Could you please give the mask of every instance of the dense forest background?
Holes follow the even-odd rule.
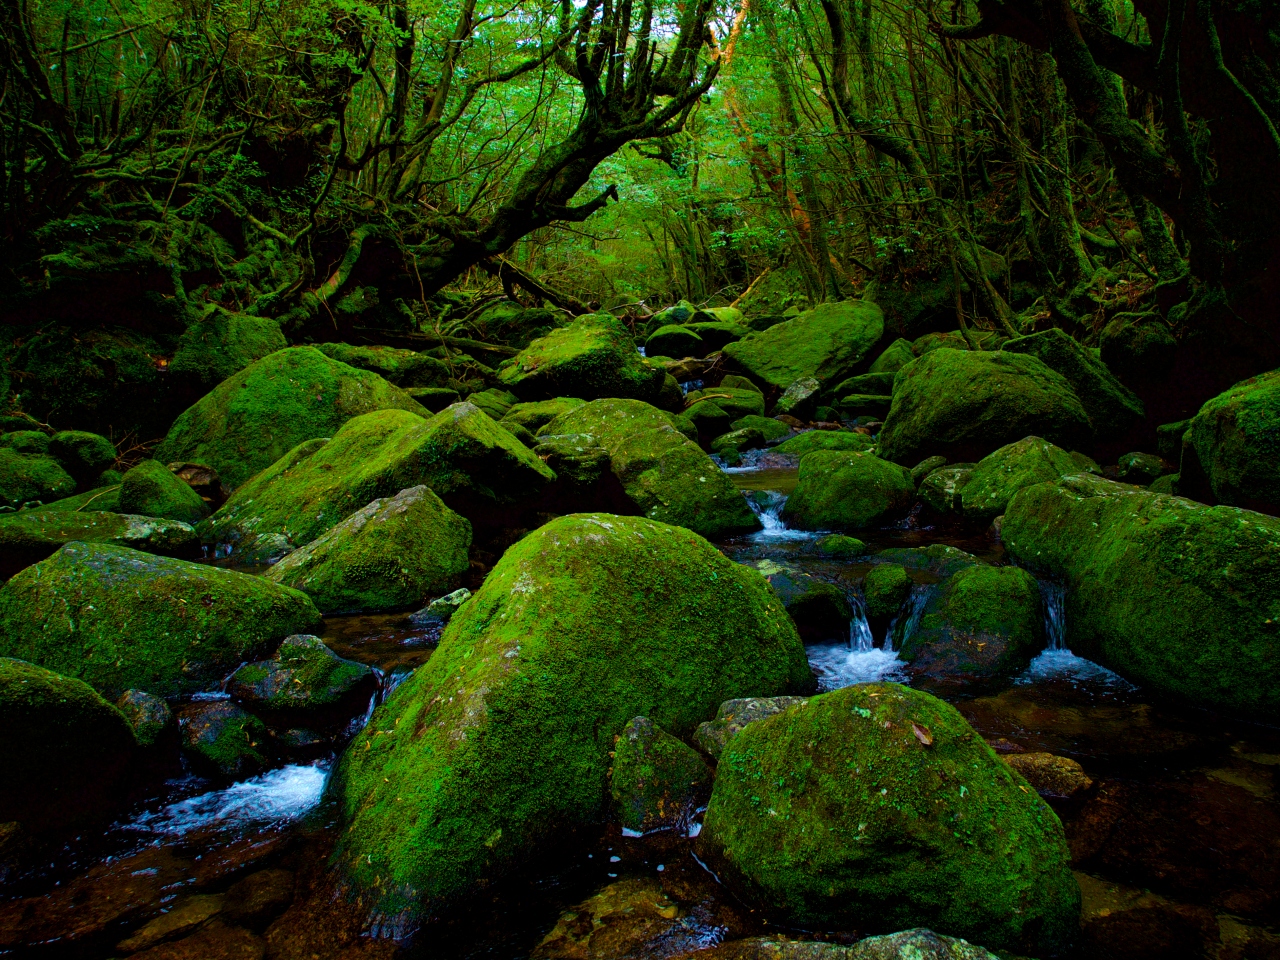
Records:
[[[497,296],[574,313],[606,309],[637,323],[678,299],[777,314],[826,300],[875,299],[897,336],[956,331],[969,343],[1056,326],[1101,349],[1112,368],[1145,397],[1150,424],[1182,418],[1232,382],[1279,364],[1280,178],[1280,8],[1266,0],[786,0],[685,0],[512,0],[4,0],[0,7],[0,402],[40,421],[150,440],[162,435],[175,414],[225,376],[287,342],[341,340],[449,350],[474,338],[477,310]]]

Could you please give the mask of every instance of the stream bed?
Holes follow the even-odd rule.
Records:
[[[179,769],[108,829],[66,838],[62,845],[0,865],[0,956],[67,957],[353,958],[403,956],[520,958],[669,957],[747,936],[778,932],[799,938],[851,941],[865,930],[775,931],[765,919],[737,902],[695,858],[690,830],[624,838],[616,826],[578,837],[542,859],[537,872],[510,879],[417,937],[409,948],[362,936],[365,917],[330,886],[325,868],[335,837],[336,814],[323,789],[335,758],[331,754],[277,768],[232,786],[212,784]],[[1084,898],[1083,929],[1073,956],[1084,958],[1211,958],[1229,960],[1280,959],[1280,731],[1163,701],[1064,647],[1060,587],[1042,583],[1048,645],[1023,674],[998,689],[943,694],[1000,754],[1049,752],[1078,762],[1090,784],[1051,802],[1063,820]],[[937,578],[919,572],[905,611],[877,637],[862,611],[859,585],[872,563],[865,557],[842,561],[817,554],[814,535],[788,530],[778,516],[795,471],[732,471],[737,486],[751,493],[766,529],[720,545],[738,563],[783,565],[838,586],[855,611],[848,635],[807,646],[822,690],[876,679],[908,681],[892,639],[909,630]],[[440,633],[394,615],[328,617],[323,639],[339,654],[377,667],[381,681],[374,703],[431,655]],[[984,529],[929,529],[910,519],[903,527],[864,538],[873,550],[944,543],[996,564],[1007,562],[1000,546]],[[353,717],[347,734],[357,732],[366,715]]]

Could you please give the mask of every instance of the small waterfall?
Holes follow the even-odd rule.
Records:
[[[1064,585],[1051,581],[1040,581],[1040,588],[1044,608],[1045,630],[1047,641],[1046,650],[1066,650],[1065,635],[1065,600],[1066,590]]]
[[[874,649],[874,639],[867,616],[864,596],[860,593],[851,593],[848,599],[853,610],[853,614],[850,624],[850,646],[853,651],[864,652]]]
[[[761,523],[763,529],[753,536],[758,539],[775,539],[783,536],[789,531],[781,518],[781,513],[787,501],[787,496],[777,491],[766,490],[757,492],[747,497],[748,504]]]
[[[890,644],[880,648],[874,647],[874,639],[867,617],[864,597],[859,590],[848,597],[853,613],[850,624],[849,640],[845,643],[814,645],[807,648],[808,661],[818,675],[820,690],[829,691],[856,684],[888,680],[899,681],[904,680],[903,665]]]
[[[1091,683],[1123,689],[1136,689],[1133,685],[1105,667],[1075,655],[1066,643],[1066,614],[1065,610],[1066,588],[1064,584],[1051,581],[1040,581],[1046,639],[1045,649],[1035,657],[1026,671],[1017,679],[1017,683],[1033,683],[1039,681],[1065,679],[1075,683]]]
[[[900,614],[890,623],[885,640],[885,647],[890,650],[899,649],[917,630],[925,608],[936,587],[932,585],[914,583],[907,601],[905,612]]]
[[[692,391],[701,390],[704,385],[704,381],[700,379],[695,379],[679,383],[682,394],[686,395]]]

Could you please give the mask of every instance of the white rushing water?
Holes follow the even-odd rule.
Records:
[[[891,626],[883,647],[876,647],[861,595],[856,594],[849,597],[854,614],[850,624],[850,636],[847,643],[813,645],[806,648],[810,664],[818,674],[819,686],[823,692],[861,683],[905,680],[905,665],[898,657],[892,646],[893,627]]]
[[[319,765],[289,765],[232,785],[224,789],[212,791],[171,804],[158,810],[144,813],[125,825],[125,829],[170,836],[183,835],[200,829],[241,830],[264,827],[300,818],[314,808],[320,801],[328,774],[327,767]]]
[[[1066,679],[1078,682],[1089,682],[1129,688],[1134,686],[1117,674],[1094,662],[1076,655],[1066,645],[1065,585],[1051,581],[1040,581],[1045,621],[1046,647],[1015,682],[1023,684],[1056,679]]]
[[[787,500],[787,496],[776,491],[761,491],[755,496],[747,498],[752,510],[760,521],[762,529],[750,535],[750,539],[754,541],[804,540],[818,537],[819,533],[792,529],[787,526],[781,516]]]

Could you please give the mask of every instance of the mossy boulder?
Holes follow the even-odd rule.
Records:
[[[868,434],[839,430],[808,430],[786,440],[772,448],[775,452],[792,456],[802,457],[815,451],[866,452],[875,447],[875,442]]]
[[[127,690],[115,701],[115,705],[129,724],[139,747],[148,750],[164,745],[176,728],[176,721],[172,711],[165,699],[139,690]]]
[[[912,675],[935,684],[959,685],[1010,678],[1025,669],[1045,645],[1043,607],[1037,581],[1025,570],[1012,566],[997,567],[983,565],[964,568],[948,579],[928,600],[916,629],[904,640],[898,655],[909,664]]]
[[[1092,427],[1083,405],[1067,380],[1035,357],[1026,354],[936,349],[898,371],[891,409],[879,437],[880,454],[898,463],[913,464],[930,455],[943,455],[953,462],[978,460],[1001,446],[1034,434],[1067,449],[1086,445],[1092,440]]]
[[[497,388],[490,388],[468,395],[467,401],[475,406],[495,421],[499,421],[519,402],[519,398],[509,391]]]
[[[862,540],[843,534],[830,534],[817,540],[814,545],[815,550],[820,556],[844,559],[865,556],[869,551],[866,544]]]
[[[11,449],[0,448],[0,506],[16,508],[32,502],[48,503],[67,497],[75,492],[76,482],[58,461],[49,456],[21,454]]]
[[[804,457],[800,465],[797,486],[786,502],[782,515],[785,522],[793,528],[807,530],[848,531],[880,526],[896,521],[906,514],[914,501],[915,487],[906,469],[867,453],[831,451],[817,451]]]
[[[103,512],[119,513],[119,504],[120,477],[108,485],[95,487],[83,493],[60,499],[35,509],[62,512],[82,513]]]
[[[173,473],[166,465],[155,460],[146,460],[126,472],[122,478],[118,498],[118,509],[123,513],[174,520],[193,525],[209,516],[209,507],[193,488]]]
[[[1099,336],[1100,358],[1119,378],[1127,383],[1141,384],[1167,376],[1176,358],[1178,343],[1165,320],[1157,314],[1129,314],[1117,314],[1106,326]]]
[[[765,436],[758,430],[752,427],[728,432],[714,439],[710,445],[711,451],[723,457],[727,455],[739,455],[744,451],[765,446]]]
[[[83,680],[106,696],[115,697],[131,687],[166,697],[203,690],[223,679],[237,664],[270,651],[285,636],[317,629],[321,617],[307,596],[246,574],[170,558],[161,558],[120,546],[74,542],[64,546],[51,557],[20,572],[0,588],[0,655],[20,658]]]
[[[811,376],[824,385],[832,385],[853,374],[882,337],[884,330],[883,314],[877,305],[862,301],[845,301],[821,305],[798,316],[725,346],[723,351],[726,358],[758,383],[784,390],[798,379]]]
[[[694,417],[694,411],[700,403],[712,403],[728,415],[731,421],[747,416],[763,416],[765,408],[764,396],[757,390],[739,387],[721,386],[690,392],[686,397],[686,413]]]
[[[1079,472],[1079,468],[1068,452],[1038,437],[1028,437],[1000,448],[982,459],[972,470],[958,492],[963,512],[967,519],[989,521],[1004,513],[1014,494],[1025,487]]]
[[[1060,953],[1073,941],[1079,923],[1080,891],[1069,867],[1069,852],[1058,817],[985,743],[954,708],[926,694],[893,684],[879,683],[844,687],[746,727],[723,751],[698,847],[713,869],[748,900],[795,926],[893,930],[922,925],[995,948],[1036,955]]]
[[[1117,460],[1116,478],[1123,482],[1138,485],[1150,485],[1162,476],[1174,472],[1172,466],[1157,455],[1139,452],[1132,452],[1120,456]]]
[[[775,416],[785,415],[801,420],[808,420],[813,414],[821,395],[821,383],[816,377],[806,376],[793,381],[783,392],[774,405],[773,412]]]
[[[449,508],[426,486],[420,485],[372,502],[287,556],[264,573],[267,580],[305,592],[322,613],[358,611],[371,612],[417,608],[429,596],[453,590],[468,568],[471,524]]]
[[[196,557],[200,549],[199,538],[190,524],[160,518],[102,512],[81,512],[41,509],[0,515],[0,579],[10,577],[23,568],[45,559],[69,542],[101,543],[127,547],[164,556]]]
[[[622,322],[607,314],[581,316],[570,324],[534,341],[498,373],[500,382],[526,402],[569,395],[587,400],[616,397],[653,401],[662,389],[665,372],[662,368],[649,365],[636,350],[632,337]]]
[[[985,564],[975,556],[948,544],[936,543],[925,547],[891,548],[880,551],[876,556],[877,561],[896,563],[914,571],[926,571],[941,579],[947,578],[966,567]]]
[[[1243,381],[1205,403],[1190,423],[1186,446],[1193,453],[1215,499],[1221,503],[1256,510],[1274,515],[1280,514],[1280,369]]]
[[[875,373],[867,373],[847,378],[828,390],[827,394],[833,399],[838,399],[843,396],[859,394],[876,395],[888,395],[892,393],[896,371],[883,371]]]
[[[912,581],[905,567],[894,563],[882,563],[875,566],[867,573],[863,585],[868,620],[887,620],[896,615],[911,592]]]
[[[178,718],[183,750],[199,772],[225,780],[242,780],[262,772],[270,763],[269,734],[262,722],[229,700],[195,701],[182,708]]]
[[[85,431],[72,430],[55,433],[50,439],[48,453],[59,462],[79,484],[85,484],[94,479],[116,462],[116,449],[110,440],[98,434]]]
[[[1077,475],[1020,490],[1006,510],[1002,532],[1007,551],[1023,567],[1066,584],[1066,642],[1072,649],[1147,687],[1202,705],[1273,722],[1280,718],[1280,520],[1229,506],[1212,507],[1087,475]]]
[[[741,418],[731,423],[729,428],[733,431],[752,429],[759,431],[766,443],[780,439],[791,432],[791,427],[775,419],[762,416],[750,415]]]
[[[892,395],[852,394],[840,397],[836,408],[843,419],[854,420],[861,417],[882,420],[887,415],[892,403]]]
[[[289,346],[276,320],[215,310],[211,315],[189,326],[181,336],[167,370],[168,376],[185,378],[208,388],[228,378],[256,361]]]
[[[339,657],[314,635],[296,635],[285,638],[272,659],[241,665],[231,677],[226,689],[232,698],[254,710],[287,724],[316,721],[327,716],[341,718],[366,702],[376,687],[376,680],[372,669],[366,665]]]
[[[779,694],[812,682],[802,645],[780,604],[758,573],[730,561],[691,531],[644,519],[582,513],[553,520],[507,550],[474,597],[452,618],[434,655],[391,695],[345,752],[334,774],[333,788],[345,821],[337,855],[355,889],[367,895],[367,906],[397,926],[473,895],[478,885],[520,866],[570,829],[598,822],[607,812],[609,755],[615,737],[635,716],[645,716],[676,737],[687,736],[720,703],[734,696]]]
[[[625,833],[637,835],[683,826],[689,823],[695,811],[710,795],[712,775],[698,753],[645,717],[637,717],[629,722],[615,741],[613,765],[610,774],[610,791],[615,814]]]
[[[563,311],[547,308],[525,308],[513,303],[503,303],[487,309],[467,324],[477,339],[489,342],[499,342],[521,350],[538,337],[543,337],[566,321],[567,315]]]
[[[868,369],[869,374],[895,373],[900,369],[916,359],[910,341],[901,338],[896,340],[885,349],[871,364]]]
[[[0,435],[0,448],[12,450],[17,453],[28,455],[43,455],[48,453],[50,439],[48,434],[37,430],[20,430]]]
[[[204,463],[216,469],[224,484],[233,490],[305,440],[332,436],[350,418],[373,410],[396,409],[428,416],[426,409],[378,375],[332,360],[313,347],[292,347],[269,355],[229,378],[179,416],[153,456],[162,463],[181,460]]]
[[[653,314],[646,322],[646,331],[650,333],[664,326],[671,325],[683,325],[690,321],[699,311],[698,307],[686,300],[681,300],[674,305],[663,309]]]
[[[702,343],[703,355],[722,350],[726,345],[752,333],[751,329],[740,322],[731,320],[699,320],[686,325],[686,329],[700,337]],[[699,316],[707,315],[712,311],[702,311]],[[728,310],[733,308],[711,308],[715,310]],[[741,314],[734,310],[740,320]]]
[[[1113,375],[1106,364],[1064,331],[1053,328],[1035,334],[1006,341],[1001,348],[1005,352],[1019,353],[1037,357],[1067,380],[1079,398],[1093,426],[1096,438],[1101,442],[1120,439],[1146,415],[1142,401]]]
[[[540,459],[476,407],[464,401],[427,420],[406,411],[384,410],[351,419],[328,443],[304,443],[237,490],[219,510],[199,527],[203,539],[248,562],[270,562],[309,542],[376,499],[392,496],[409,487],[426,484],[452,509],[467,516],[497,515],[500,510],[537,496],[555,477]]]
[[[0,821],[19,821],[37,828],[110,813],[111,806],[130,771],[136,748],[135,738],[125,717],[86,683],[17,659],[0,656],[0,769]]]
[[[653,520],[685,527],[708,538],[720,538],[759,530],[759,523],[748,504],[726,476],[699,447],[677,430],[672,416],[637,400],[597,400],[559,417],[544,428],[544,435],[588,435],[609,453],[610,469],[637,512]]]
[[[411,350],[377,345],[359,346],[342,343],[317,344],[315,348],[330,358],[355,368],[375,373],[396,386],[408,388],[442,388],[452,375],[450,368],[446,363],[427,354]]]
[[[755,567],[766,579],[791,617],[802,639],[807,643],[847,639],[853,611],[844,591],[834,584],[797,569],[780,565],[768,559],[756,562]]]
[[[724,702],[718,707],[715,718],[700,724],[694,734],[694,741],[703,752],[714,759],[718,759],[728,743],[748,725],[807,702],[808,697],[785,695],[772,697],[751,697],[737,698]]]
[[[976,464],[955,464],[934,469],[925,476],[917,488],[917,494],[919,501],[940,516],[960,516],[963,512],[963,490],[972,478]]]
[[[516,424],[530,431],[536,436],[539,430],[560,415],[573,411],[584,405],[585,401],[576,398],[559,397],[548,400],[526,403],[518,403],[509,408],[503,416],[501,425]]]
[[[711,350],[705,347],[701,337],[686,326],[674,324],[669,324],[659,328],[649,335],[645,342],[645,351],[647,356],[678,358],[703,356]]]

